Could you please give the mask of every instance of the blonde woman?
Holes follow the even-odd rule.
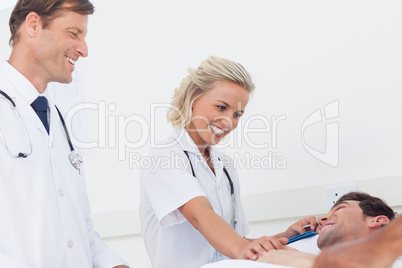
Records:
[[[273,237],[262,237],[254,240],[244,238],[250,230],[241,203],[238,177],[232,160],[226,155],[214,148],[222,139],[237,127],[240,118],[244,113],[254,86],[250,74],[239,64],[226,59],[210,56],[195,70],[189,69],[189,74],[175,92],[171,107],[167,115],[175,130],[171,136],[150,151],[150,156],[154,165],[143,170],[141,174],[141,194],[140,215],[144,241],[153,266],[157,268],[186,268],[199,267],[204,264],[217,261],[226,257],[256,260],[258,256],[273,248],[281,248],[288,239],[282,237],[290,237],[303,231],[302,224],[307,224],[307,218],[291,226],[286,232]]]

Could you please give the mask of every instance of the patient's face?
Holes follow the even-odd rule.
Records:
[[[357,239],[365,236],[369,234],[369,230],[368,223],[371,217],[364,218],[363,212],[359,205],[359,201],[346,201],[329,210],[331,211],[324,217],[319,217],[318,220],[321,226],[321,228],[317,242],[318,247],[321,249],[338,243]]]

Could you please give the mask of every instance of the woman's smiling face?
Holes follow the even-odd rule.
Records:
[[[244,112],[249,99],[249,92],[247,91],[241,86],[232,82],[224,81],[219,81],[209,90],[203,95],[194,101],[192,107],[192,116],[190,124],[185,128],[195,143],[200,148],[204,148],[208,145],[215,145],[219,143],[223,137],[224,137],[237,127],[240,118]]]

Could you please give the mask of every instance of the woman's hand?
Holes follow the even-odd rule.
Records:
[[[263,236],[263,237],[256,239],[253,240],[249,239],[250,243],[244,248],[241,254],[240,258],[243,259],[257,260],[260,256],[262,256],[267,252],[272,249],[282,249],[284,244],[285,246],[288,241],[288,239],[283,237],[282,238],[270,237]]]

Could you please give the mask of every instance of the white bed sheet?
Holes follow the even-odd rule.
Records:
[[[286,266],[285,266],[270,264],[252,261],[248,260],[231,259],[229,260],[224,260],[217,262],[204,265],[200,268],[285,268],[283,267],[290,268]]]
[[[230,259],[204,265],[200,268],[285,268],[289,268],[288,266],[284,266],[264,263],[247,260]],[[318,236],[315,236],[306,238],[295,242],[290,244],[289,246],[294,248],[300,251],[317,255],[321,251],[318,249],[316,241]]]
[[[284,266],[264,263],[246,260],[240,260],[230,259],[204,265],[200,268],[289,268],[288,266]],[[308,253],[317,255],[320,253],[320,249],[318,248],[316,243],[318,236],[315,236],[306,238],[295,242],[289,245],[290,246],[300,251]],[[402,268],[402,256],[393,264],[392,268]]]

